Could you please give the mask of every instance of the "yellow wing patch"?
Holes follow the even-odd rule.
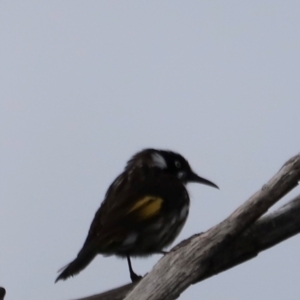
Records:
[[[158,197],[152,196],[145,196],[145,197],[137,201],[129,211],[129,213],[135,211],[142,218],[140,219],[145,219],[150,218],[158,214],[162,206],[163,200],[163,199]]]

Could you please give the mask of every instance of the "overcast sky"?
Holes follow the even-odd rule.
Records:
[[[127,261],[115,258],[98,256],[79,276],[54,284],[58,269],[74,258],[82,245],[93,217],[110,183],[121,171],[131,155],[145,147],[168,148],[179,152],[187,158],[196,172],[218,184],[220,191],[196,184],[188,186],[192,200],[190,215],[185,227],[175,243],[197,232],[204,231],[221,221],[246,200],[275,174],[285,161],[300,151],[300,1],[38,1],[16,1],[0,2],[0,66],[1,186],[1,238],[0,285],[7,289],[6,300],[66,300],[94,294],[129,282]],[[189,288],[180,298],[184,300],[193,299],[244,299],[299,300],[300,236],[296,236],[244,264]],[[133,259],[134,270],[139,274],[148,273],[161,256],[156,255],[148,259]],[[276,207],[300,192],[299,187]]]

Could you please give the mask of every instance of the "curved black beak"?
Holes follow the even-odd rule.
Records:
[[[189,172],[191,173],[188,176],[187,181],[190,182],[194,182],[203,184],[219,189],[219,187],[217,185],[210,181],[206,179],[199,176],[193,172]]]

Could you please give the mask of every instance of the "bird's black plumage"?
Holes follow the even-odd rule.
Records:
[[[130,256],[145,256],[162,252],[164,248],[172,243],[181,230],[187,218],[189,207],[189,196],[185,186],[189,182],[197,182],[216,187],[212,182],[200,177],[193,172],[189,164],[180,154],[169,151],[150,149],[146,149],[134,155],[128,162],[123,172],[114,181],[108,189],[103,202],[96,213],[83,246],[74,261],[63,268],[56,281],[76,275],[90,263],[97,254],[112,255],[127,257],[129,265],[132,281],[137,277],[131,267]]]

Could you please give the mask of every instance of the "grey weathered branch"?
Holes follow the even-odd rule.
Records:
[[[210,262],[210,266],[202,277],[200,277],[195,281],[198,282],[204,280],[210,277],[233,267],[255,257],[261,252],[276,245],[300,232],[300,195],[299,195],[285,205],[274,212],[267,215],[258,220],[245,232],[239,237],[223,251],[214,257]],[[125,298],[129,291],[131,291],[136,284],[128,284],[121,287],[99,294],[83,298],[76,300],[121,300]],[[182,246],[189,243],[200,234],[198,234],[183,241],[172,249],[171,251],[179,251]]]
[[[175,299],[190,285],[198,281],[213,275],[207,272],[213,268],[215,273],[222,271],[215,259],[223,252],[232,247],[236,249],[233,243],[235,239],[271,207],[275,203],[297,185],[300,178],[300,154],[289,160],[274,177],[247,201],[225,220],[211,229],[184,242],[178,247],[160,260],[149,274],[140,281],[127,296],[125,300]],[[269,243],[261,244],[262,248],[254,247],[251,255],[250,251],[246,256],[246,259],[241,256],[232,264],[232,258],[228,259],[229,264],[223,266],[223,270],[233,266],[254,256],[259,252],[274,244],[270,234],[269,239]],[[114,298],[104,298],[104,293],[102,298],[95,296],[81,299],[89,300],[104,299],[119,299],[118,297]],[[243,234],[249,237],[253,236],[253,232],[249,230]],[[264,225],[257,222],[256,226],[261,226],[262,230]],[[255,239],[250,240],[250,245],[254,244]],[[257,239],[256,246],[259,244]],[[269,229],[272,230],[269,223]]]
[[[276,211],[265,216],[258,220],[252,225],[240,236],[229,245],[223,253],[223,251],[214,257],[210,263],[210,267],[205,274],[197,279],[195,282],[201,281],[251,259],[257,256],[261,252],[280,243],[293,236],[300,233],[300,195],[299,195]]]

